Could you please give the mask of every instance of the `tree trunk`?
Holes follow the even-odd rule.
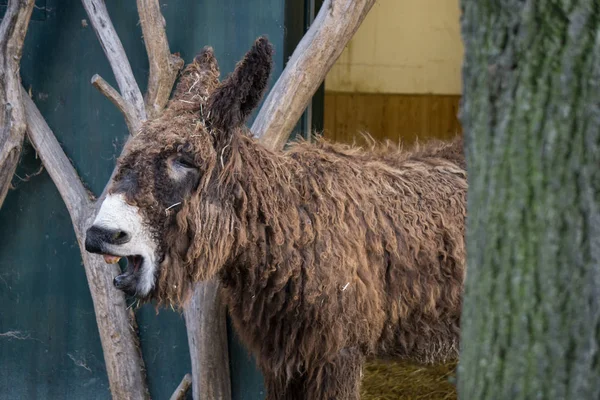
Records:
[[[461,118],[465,132],[469,180],[467,239],[468,267],[462,322],[461,357],[458,375],[460,399],[600,399],[600,33],[600,7],[597,0],[563,1],[463,0],[462,30],[466,49],[464,68],[464,99]]]

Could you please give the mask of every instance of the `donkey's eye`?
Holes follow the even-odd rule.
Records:
[[[182,155],[176,157],[173,162],[177,165],[184,168],[191,169],[195,169],[197,168],[190,157]]]

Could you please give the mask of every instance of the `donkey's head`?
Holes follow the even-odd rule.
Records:
[[[267,85],[272,63],[272,47],[265,38],[259,38],[231,75],[220,84],[218,79],[219,71],[212,49],[206,47],[183,72],[172,98],[160,118],[145,123],[140,132],[127,143],[107,195],[92,226],[87,230],[85,246],[89,252],[103,254],[107,262],[115,263],[123,256],[128,260],[126,271],[115,278],[114,283],[117,288],[141,298],[152,298],[171,303],[182,303],[193,281],[211,278],[228,259],[233,245],[234,215],[231,202],[227,200],[227,180],[222,179],[233,150],[232,141],[245,131],[244,122],[260,101]]]

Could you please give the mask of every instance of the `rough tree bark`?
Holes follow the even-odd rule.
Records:
[[[11,185],[12,178],[18,163],[26,129],[26,124],[21,95],[21,85],[19,69],[23,45],[35,0],[10,0],[0,26],[0,208]]]
[[[131,134],[135,134],[139,128],[142,122],[146,120],[147,116],[142,95],[133,75],[131,67],[124,49],[110,18],[104,0],[82,0],[82,3],[91,22],[92,26],[107,57],[121,93],[123,104],[128,104],[127,108],[120,110],[124,114]],[[104,83],[109,87],[108,83]],[[114,93],[118,93],[113,89]]]
[[[600,6],[596,0],[561,1],[463,0],[462,30],[466,49],[464,68],[464,99],[461,118],[465,130],[469,180],[467,239],[468,269],[462,320],[461,356],[458,375],[460,399],[600,399]]]

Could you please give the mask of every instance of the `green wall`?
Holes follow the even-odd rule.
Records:
[[[0,333],[18,330],[17,338],[0,335],[0,399],[106,399],[110,397],[104,363],[91,300],[79,251],[66,208],[46,171],[25,180],[41,167],[32,146],[26,145],[18,173],[0,214]],[[87,18],[79,0],[38,0],[25,45],[21,71],[24,85],[31,89],[35,101],[86,185],[95,193],[99,193],[108,179],[127,134],[126,126],[116,108],[88,83],[93,74],[98,73],[116,87],[109,65],[90,25],[81,22]],[[276,47],[275,72],[271,85],[280,73],[284,62],[284,41],[290,47],[290,39],[285,37],[285,0],[160,0],[166,21],[171,50],[180,52],[188,63],[205,44],[213,45],[224,77],[230,71],[259,35],[267,34]],[[154,399],[167,399],[190,367],[184,320],[180,314],[162,309],[157,316],[150,305],[137,312],[151,393]],[[141,89],[145,89],[148,65],[133,0],[107,1],[112,19],[122,41]],[[230,333],[233,399],[260,399],[264,397],[261,375],[246,352]]]

